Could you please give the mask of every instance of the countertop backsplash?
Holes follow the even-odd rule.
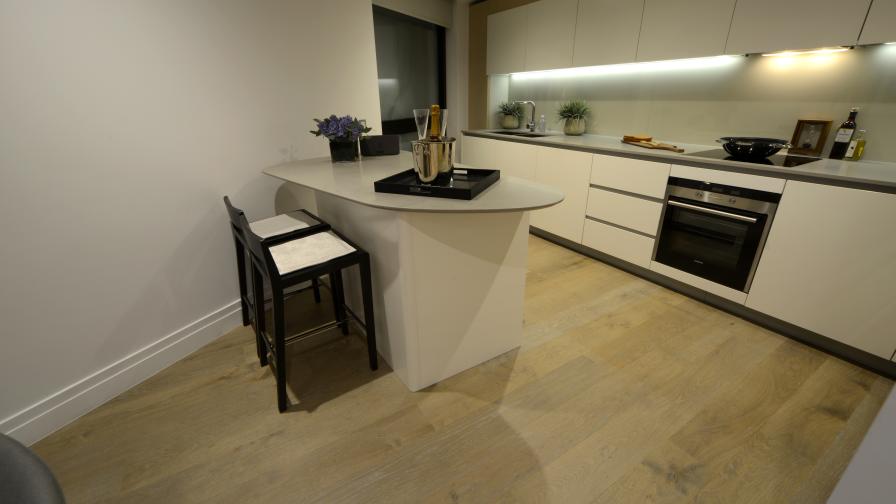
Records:
[[[495,76],[490,79],[490,99],[533,100],[536,104],[536,116],[545,115],[549,129],[563,130],[556,111],[561,102],[572,99],[584,99],[593,110],[586,129],[589,134],[615,135],[647,133],[659,139],[686,143],[711,144],[720,136],[768,136],[790,139],[798,119],[827,119],[833,122],[824,153],[830,149],[834,130],[846,118],[851,107],[859,107],[858,128],[867,130],[867,148],[863,159],[896,162],[896,91],[896,45],[860,47],[848,52],[813,55],[809,54],[783,57],[734,56],[727,64],[704,68],[665,68],[563,77],[543,77]]]

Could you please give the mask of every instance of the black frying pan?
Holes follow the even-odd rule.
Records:
[[[764,159],[776,153],[783,148],[790,148],[791,144],[785,140],[772,138],[746,137],[722,137],[716,141],[721,144],[724,150],[729,153],[732,157],[744,159]]]

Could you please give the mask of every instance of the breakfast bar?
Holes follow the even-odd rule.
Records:
[[[415,392],[521,345],[529,212],[560,203],[565,196],[559,191],[531,181],[504,175],[472,201],[374,192],[374,182],[413,167],[412,155],[404,152],[396,156],[368,157],[356,162],[335,163],[326,157],[287,163],[264,169],[265,174],[314,191],[318,215],[368,251],[371,256],[378,351],[409,389]],[[355,313],[360,313],[360,288],[353,283],[354,275],[345,275],[347,303]]]

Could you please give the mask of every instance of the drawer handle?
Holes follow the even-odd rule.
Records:
[[[685,208],[704,213],[709,214],[726,217],[741,221],[755,224],[758,220],[755,218],[718,210],[685,203],[674,200],[668,200],[668,204],[674,206]]]

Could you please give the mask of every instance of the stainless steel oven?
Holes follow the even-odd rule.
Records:
[[[748,292],[781,194],[678,178],[670,176],[663,215],[653,257],[655,261],[743,292]]]

